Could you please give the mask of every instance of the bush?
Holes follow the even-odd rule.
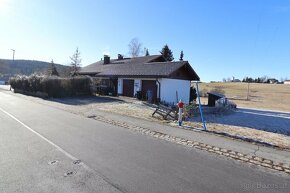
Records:
[[[46,76],[33,75],[29,76],[18,76],[10,78],[9,82],[12,88],[15,89],[27,92],[35,93],[38,92],[42,92],[47,93],[49,97],[66,97],[78,95],[91,95],[91,79],[92,78],[83,76],[81,77],[61,78],[54,76]]]

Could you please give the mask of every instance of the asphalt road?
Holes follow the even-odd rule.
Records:
[[[259,192],[263,193],[290,192],[290,178],[284,174],[275,172],[224,158],[208,153],[160,140],[118,127],[110,125],[47,106],[10,94],[6,91],[0,90],[0,192],[115,192],[142,193],[176,192],[219,193]],[[72,163],[79,159],[81,163]]]

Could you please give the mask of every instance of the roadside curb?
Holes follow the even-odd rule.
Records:
[[[105,118],[101,116],[88,116],[88,118],[92,118],[96,120],[117,126],[142,133],[142,134],[154,137],[159,139],[168,141],[176,144],[185,146],[205,151],[226,157],[232,159],[251,164],[278,171],[283,172],[290,175],[290,165],[285,163],[275,162],[272,160],[261,157],[245,154],[227,149],[209,145],[204,143],[194,141],[179,137],[172,136],[164,133],[155,131],[147,128],[139,127],[141,126],[130,125],[127,123]]]

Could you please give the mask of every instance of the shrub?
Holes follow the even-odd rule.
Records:
[[[10,78],[9,82],[12,88],[20,90],[34,93],[38,92],[42,92],[47,93],[49,97],[66,97],[78,95],[90,95],[91,93],[91,78],[89,77],[78,77],[64,78],[60,78],[56,76],[46,76],[33,75],[29,76],[17,76]]]

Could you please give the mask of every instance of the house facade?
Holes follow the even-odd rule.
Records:
[[[79,74],[84,75],[89,75],[100,80],[101,84],[109,87],[119,95],[131,97],[136,97],[138,93],[141,98],[145,100],[149,97],[151,97],[153,102],[161,101],[168,103],[175,103],[181,98],[185,103],[189,103],[190,97],[190,93],[191,81],[195,81],[199,80],[199,77],[188,62],[188,61],[167,62],[161,55],[148,56],[131,58],[124,58],[120,55],[118,55],[118,59],[113,59],[111,60],[109,56],[104,56],[104,59],[85,67],[80,70]]]

